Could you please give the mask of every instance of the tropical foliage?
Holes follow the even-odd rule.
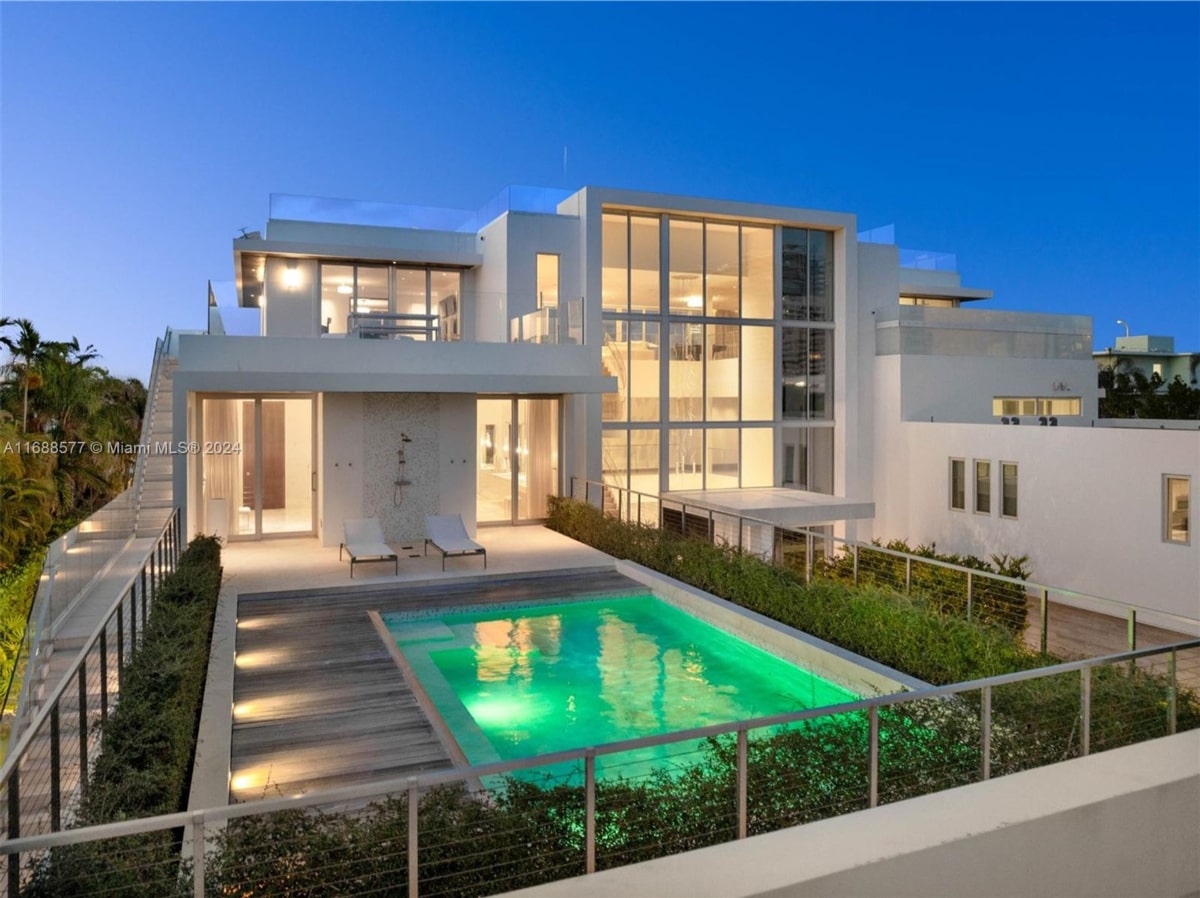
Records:
[[[1099,386],[1106,392],[1099,402],[1099,416],[1110,418],[1136,418],[1166,420],[1200,418],[1200,388],[1190,386],[1177,374],[1170,383],[1165,383],[1160,374],[1154,373],[1147,377],[1141,370],[1120,363],[1102,368],[1099,372]]]
[[[146,391],[137,379],[121,380],[94,362],[100,357],[93,346],[82,347],[76,337],[66,341],[46,341],[28,319],[0,318],[0,344],[7,356],[0,368],[0,570],[19,561],[29,552],[44,545],[56,522],[79,520],[104,504],[129,483],[133,455],[107,452],[110,443],[137,443],[146,403]]]

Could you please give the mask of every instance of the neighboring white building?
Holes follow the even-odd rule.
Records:
[[[303,534],[337,546],[347,517],[378,517],[395,543],[419,543],[426,513],[460,512],[469,526],[537,520],[572,475],[751,510],[759,508],[763,488],[803,490],[772,513],[778,523],[815,522],[855,539],[900,538],[958,552],[1025,554],[1042,582],[1200,617],[1200,547],[1190,534],[1189,508],[1200,478],[1200,431],[1108,429],[1099,421],[1090,318],[979,310],[991,292],[962,286],[952,258],[860,239],[851,214],[594,188],[568,192],[511,188],[478,213],[275,196],[266,230],[233,241],[237,310],[212,307],[210,334],[180,335],[173,384],[176,437],[201,443],[206,452],[176,456],[174,485],[191,532],[214,531],[234,539]],[[255,308],[252,336],[231,336],[233,319]]]
[[[1134,335],[1115,338],[1115,346],[1092,354],[1099,369],[1111,368],[1120,371],[1138,370],[1149,379],[1157,374],[1164,388],[1177,377],[1186,385],[1195,388],[1198,382],[1198,370],[1200,366],[1200,352],[1176,352],[1174,338],[1169,336]]]

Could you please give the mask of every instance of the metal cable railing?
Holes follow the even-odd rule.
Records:
[[[1083,657],[1169,642],[1200,633],[1200,620],[1124,602],[974,568],[887,547],[839,538],[819,529],[787,528],[771,522],[592,480],[571,477],[569,496],[595,505],[607,515],[634,524],[658,528],[730,546],[796,572],[807,584],[818,578],[836,579],[857,586],[873,586],[921,599],[933,611],[1004,628],[1025,639],[1028,648],[1062,657]]]
[[[409,897],[492,893],[698,848],[988,779],[1200,726],[1197,696],[1178,686],[1182,673],[1200,673],[1200,639],[967,682],[474,767],[452,769],[298,796],[0,840],[0,854],[8,855],[8,896],[53,866],[50,851],[92,845],[104,860],[95,873],[74,865],[75,887],[100,895],[123,875],[140,882],[156,876],[178,894],[293,894],[370,894],[406,884]],[[665,745],[679,750],[648,767],[637,755]],[[182,861],[177,840],[147,841],[146,835],[184,828]],[[1148,676],[1138,663],[1159,658],[1165,677]]]
[[[139,642],[162,579],[175,568],[182,546],[181,522],[177,509],[163,526],[137,568],[132,573],[57,685],[21,732],[0,769],[0,806],[7,810],[0,815],[0,832],[7,838],[58,831],[70,823],[86,785],[88,775],[99,746],[99,729],[115,706],[123,680],[125,666]]]

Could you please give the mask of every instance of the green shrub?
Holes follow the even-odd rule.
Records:
[[[21,564],[10,567],[0,572],[0,691],[8,687],[24,636],[29,615],[35,596],[46,551],[42,550],[30,554]],[[20,690],[20,680],[14,682],[8,698],[10,705],[2,710],[9,712],[16,701]]]
[[[175,569],[160,585],[138,648],[126,665],[119,701],[103,726],[100,746],[75,823],[84,826],[175,812],[185,808],[207,669],[212,627],[221,584],[220,543],[214,536],[194,538]],[[37,868],[25,894],[37,896],[81,896],[105,892],[127,896],[163,896],[175,890],[179,862],[176,836],[168,831],[129,837],[113,843],[80,844],[52,850]]]
[[[1019,638],[1026,626],[1026,590],[1022,585],[984,577],[970,578],[971,609],[967,613],[968,576],[966,572],[914,561],[906,571],[906,560],[890,553],[903,553],[978,571],[1023,580],[1028,579],[1027,556],[992,555],[990,562],[968,555],[937,553],[935,545],[911,547],[903,540],[891,540],[885,546],[876,541],[874,545],[891,552],[875,551],[862,546],[857,551],[857,584],[921,596],[930,609],[945,615],[972,619],[984,624],[1002,627]],[[816,566],[814,575],[829,577],[847,583],[855,583],[855,551],[845,546],[837,555]]]
[[[797,571],[773,565],[753,555],[698,539],[683,538],[667,531],[627,524],[608,518],[591,505],[568,499],[551,499],[549,527],[616,557],[629,559],[927,682],[941,685],[1027,669],[1049,660],[1026,650],[1007,629],[942,614],[923,597],[902,595],[871,586],[855,588],[834,579],[816,579],[806,587]]]

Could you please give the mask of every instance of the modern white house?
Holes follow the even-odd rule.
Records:
[[[1107,428],[1098,415],[1091,318],[987,310],[990,291],[963,285],[952,255],[902,251],[881,231],[859,234],[853,214],[588,187],[574,193],[511,187],[477,213],[274,195],[265,229],[233,240],[234,286],[210,289],[209,333],[179,335],[171,374],[175,438],[201,450],[175,455],[173,487],[190,532],[216,532],[234,540],[303,535],[336,547],[346,518],[376,517],[394,543],[420,543],[426,514],[460,513],[469,528],[540,520],[548,494],[564,493],[575,476],[765,518],[784,526],[818,526],[850,538],[934,542],[944,551],[1025,555],[1041,581],[1192,617],[1200,616],[1200,546],[1188,526],[1200,476],[1200,429]]]

